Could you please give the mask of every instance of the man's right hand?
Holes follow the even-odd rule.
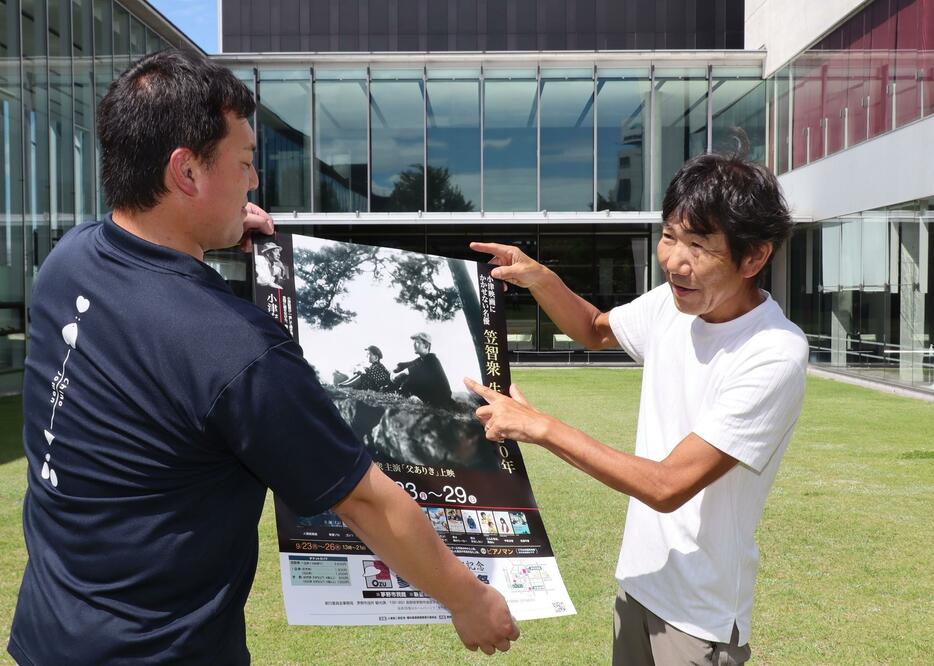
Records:
[[[547,276],[550,271],[538,262],[529,257],[517,247],[513,246],[493,243],[471,242],[470,248],[475,251],[492,255],[489,262],[497,267],[490,272],[493,277],[520,287],[531,289]]]
[[[452,614],[452,621],[459,637],[467,649],[474,651],[479,649],[489,656],[499,650],[504,652],[509,650],[511,642],[519,639],[520,631],[513,618],[503,597],[495,588],[477,581],[476,594],[465,595],[463,603],[455,609],[449,608]]]

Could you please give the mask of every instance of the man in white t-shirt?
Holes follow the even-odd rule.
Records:
[[[631,496],[616,574],[619,584],[614,626],[614,664],[743,664],[749,657],[750,620],[758,554],[754,534],[766,498],[802,407],[808,351],[806,338],[759,285],[760,276],[791,229],[791,219],[775,178],[765,167],[735,157],[704,155],[686,162],[669,186],[663,204],[663,226],[657,254],[667,282],[629,303],[604,313],[569,290],[553,272],[509,245],[474,243],[472,249],[492,254],[493,276],[528,289],[559,329],[593,350],[619,345],[644,368],[635,455],[618,451],[532,407],[514,385],[508,398],[467,379],[467,385],[490,403],[476,410],[490,440],[509,438],[539,444],[605,484]]]

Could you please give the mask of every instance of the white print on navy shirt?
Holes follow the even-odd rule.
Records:
[[[62,332],[63,339],[70,348],[67,352],[60,371],[54,377],[51,383],[52,387],[52,393],[50,401],[52,409],[49,427],[44,432],[49,449],[45,456],[41,472],[41,477],[50,481],[53,488],[58,486],[58,475],[52,465],[52,443],[56,436],[52,432],[56,410],[63,405],[66,390],[69,384],[69,380],[66,374],[66,367],[71,351],[76,349],[79,328],[77,322],[80,322],[80,315],[86,312],[90,306],[90,301],[84,297],[79,295],[74,303],[78,313],[75,317],[75,322],[70,323],[63,327]]]

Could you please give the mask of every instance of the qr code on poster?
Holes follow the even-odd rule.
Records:
[[[560,601],[552,601],[553,608],[556,613],[562,613],[566,612],[566,606],[564,602]]]

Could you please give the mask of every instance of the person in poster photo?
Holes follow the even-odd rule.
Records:
[[[494,518],[498,532],[502,535],[509,535],[513,534],[513,531],[508,513],[500,511],[494,511]]]
[[[410,361],[398,363],[393,372],[397,374],[393,381],[393,388],[403,395],[416,397],[427,404],[443,408],[452,406],[452,394],[449,382],[439,359],[431,350],[432,340],[428,333],[420,332],[411,336],[416,358]]]
[[[367,363],[361,368],[356,371],[352,377],[337,384],[340,387],[384,392],[391,390],[391,380],[388,370],[382,363],[383,354],[379,347],[371,345],[364,350],[367,357]]]
[[[99,222],[79,224],[60,239],[36,275],[30,318],[30,344],[23,379],[23,440],[28,472],[22,526],[28,554],[7,648],[16,663],[81,665],[127,663],[250,664],[244,615],[257,564],[258,524],[269,488],[299,516],[331,510],[390,567],[451,610],[454,629],[468,650],[503,651],[520,635],[502,595],[476,578],[445,546],[409,495],[383,474],[339,414],[296,343],[270,315],[234,294],[223,278],[203,260],[207,251],[235,246],[248,247],[253,229],[272,234],[271,218],[247,200],[259,181],[254,167],[255,135],[250,123],[256,107],[252,92],[229,70],[198,54],[169,48],[141,58],[113,81],[98,107],[102,186],[112,213]]]
[[[475,510],[464,509],[462,512],[467,533],[473,533],[478,534],[482,532],[479,516]]]
[[[809,342],[759,283],[771,259],[791,231],[792,221],[775,176],[764,166],[736,156],[705,154],[687,161],[671,181],[664,198],[657,257],[667,282],[630,302],[604,313],[569,290],[556,274],[515,247],[484,243],[470,244],[474,250],[491,254],[495,277],[527,289],[561,331],[591,350],[619,346],[644,367],[635,455],[612,448],[534,408],[514,385],[506,397],[468,379],[467,385],[490,403],[476,410],[492,442],[507,438],[538,444],[612,488],[631,496],[616,573],[618,583],[613,646],[615,664],[745,663],[748,659],[754,584],[758,562],[755,532],[768,494],[802,407]]]
[[[496,525],[493,519],[492,512],[486,511],[479,511],[480,528],[483,533],[488,534],[498,534]]]
[[[466,530],[462,518],[457,509],[450,508],[445,510],[445,513],[449,528],[451,532],[460,533],[464,533]]]

